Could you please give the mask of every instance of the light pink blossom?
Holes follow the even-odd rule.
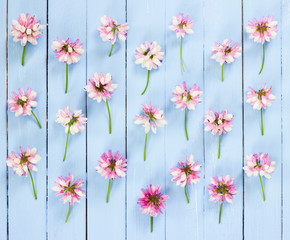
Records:
[[[31,16],[31,15],[27,13],[28,14],[21,13],[18,19],[19,20],[14,20],[12,21],[11,30],[11,35],[14,37],[13,40],[15,42],[21,41],[21,45],[24,46],[29,42],[34,45],[36,45],[38,40],[36,39],[41,38],[42,34],[41,29],[42,31],[45,27],[46,26],[40,24],[41,22],[36,20],[36,16]]]
[[[59,59],[60,62],[63,62],[67,64],[77,63],[80,59],[80,56],[84,53],[84,49],[82,48],[82,44],[79,43],[79,39],[76,40],[76,42],[70,42],[68,37],[66,40],[62,40],[57,37],[57,41],[53,41],[52,46],[53,49],[56,54],[56,56],[55,57]]]
[[[276,37],[277,33],[278,22],[277,21],[273,21],[273,17],[265,17],[263,16],[259,22],[255,17],[253,20],[248,22],[248,26],[246,28],[247,33],[251,34],[250,35],[250,38],[254,40],[254,42],[257,42],[263,44],[264,44],[266,40],[268,42]]]
[[[267,89],[267,84],[265,83],[260,90],[257,91],[253,89],[250,87],[248,87],[249,91],[246,96],[247,97],[247,101],[246,102],[250,104],[253,108],[254,109],[259,110],[262,108],[266,109],[267,106],[271,106],[271,102],[275,100],[276,98],[272,93],[272,89],[271,87]]]
[[[206,114],[205,113],[205,118],[204,123],[206,127],[205,126],[205,131],[211,131],[213,135],[219,134],[220,135],[224,133],[224,134],[231,131],[233,126],[232,122],[233,118],[233,115],[228,113],[227,110],[222,111],[221,113],[215,112],[213,112],[210,108]]]
[[[193,34],[194,33],[192,29],[194,27],[193,20],[189,20],[189,16],[184,17],[184,15],[183,13],[179,13],[177,16],[173,16],[172,19],[172,25],[169,26],[169,29],[175,32],[177,38],[181,37],[183,38],[185,37],[185,33],[189,34]]]
[[[88,85],[83,89],[88,92],[88,96],[99,103],[103,100],[106,103],[107,99],[111,99],[113,92],[117,87],[118,86],[117,84],[113,84],[113,79],[110,73],[105,74],[101,73],[95,73],[93,77],[92,75],[88,81]]]
[[[224,63],[230,63],[234,62],[235,59],[241,56],[241,47],[238,47],[238,43],[233,44],[235,45],[230,46],[232,41],[233,40],[225,39],[222,44],[218,42],[215,42],[215,46],[210,49],[212,50],[214,55],[210,57],[220,63],[221,67]]]

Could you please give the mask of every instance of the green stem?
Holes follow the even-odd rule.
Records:
[[[183,39],[181,35],[180,49],[180,59],[183,71],[184,72],[185,72],[184,65],[183,67],[182,53],[182,39]]]
[[[26,48],[27,44],[23,47],[22,60],[22,66],[24,66],[25,60]]]
[[[31,111],[32,113],[32,114],[36,120],[40,129],[42,128],[42,127],[38,119],[34,113],[35,112]]]
[[[219,216],[219,225],[221,222],[221,215],[222,207],[222,203],[220,203]]]
[[[262,191],[263,197],[264,202],[265,200],[265,196],[263,186],[261,176],[259,171],[259,177]]]
[[[187,202],[189,205],[189,201],[186,189],[187,185],[187,183],[184,188],[184,192],[186,197]]]
[[[261,119],[261,135],[263,136],[264,135],[263,124],[263,112],[262,114],[263,109],[262,107],[260,111]]]
[[[264,66],[265,54],[265,47],[263,43],[263,54],[262,65],[259,73],[260,75],[262,71]]]
[[[30,171],[29,166],[27,166],[28,170],[31,180],[34,194],[35,200],[37,200],[37,196],[35,191],[34,182]]]
[[[184,122],[185,126],[184,125],[185,129],[185,131],[187,142],[189,140],[187,130],[187,108],[185,108],[185,118]]]
[[[66,221],[67,223],[70,213],[70,209],[71,205],[69,201],[69,206],[67,215],[65,223]]]
[[[63,161],[64,162],[66,158],[67,150],[69,136],[70,130],[70,126],[69,124],[68,129],[67,136],[65,150]]]
[[[147,80],[146,86],[144,90],[141,94],[142,95],[146,92],[149,82],[150,69],[149,71],[148,69]]]
[[[67,93],[68,85],[68,64],[66,64],[66,82],[65,93]]]
[[[110,202],[109,201],[109,195],[111,183],[111,179],[109,179],[108,188],[107,192],[106,203]]]
[[[219,135],[219,139],[218,150],[218,159],[220,159],[220,155],[221,141],[221,135]]]
[[[147,132],[145,138],[144,152],[144,161],[146,161],[146,152],[147,138]]]
[[[106,99],[106,104],[108,112],[109,120],[109,134],[111,134],[111,116],[109,107],[108,102]]]
[[[153,232],[153,218],[154,217],[150,216],[150,231]]]
[[[112,43],[111,49],[109,54],[109,58],[111,56],[113,48],[114,45]]]
[[[221,74],[222,82],[224,81],[223,74],[223,70],[224,64],[222,64]]]

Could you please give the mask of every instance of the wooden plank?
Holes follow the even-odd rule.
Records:
[[[109,198],[109,203],[106,203],[106,197],[108,186],[108,180],[95,171],[99,159],[102,154],[110,149],[114,152],[119,150],[121,155],[125,156],[125,52],[126,46],[124,42],[116,41],[111,57],[108,56],[110,51],[111,46],[111,42],[103,42],[99,35],[97,28],[100,24],[100,18],[106,14],[110,16],[120,24],[125,23],[125,1],[108,0],[105,4],[102,1],[88,0],[88,38],[87,42],[88,56],[88,61],[87,80],[96,72],[111,73],[113,80],[118,86],[114,91],[112,98],[108,101],[112,119],[112,133],[109,135],[109,119],[105,101],[99,103],[87,96],[88,112],[88,131],[87,135],[88,141],[88,239],[95,239],[96,235],[100,239],[107,239],[109,234],[109,238],[113,240],[125,239],[125,228],[126,224],[125,213],[125,196],[126,192],[125,185],[125,178],[112,180]],[[129,160],[129,169],[131,164],[133,160]]]
[[[184,111],[177,109],[175,104],[171,101],[173,89],[184,81],[186,82],[188,88],[190,88],[195,84],[201,87],[201,91],[203,91],[203,14],[202,9],[203,5],[203,1],[187,1],[183,0],[166,4],[166,102],[166,106],[167,119],[170,125],[166,129],[166,190],[171,197],[168,201],[166,215],[166,239],[185,239],[189,237],[193,239],[203,239],[203,213],[204,189],[203,130],[203,103],[197,105],[195,111],[187,111],[187,124],[189,139],[187,142],[184,130]],[[187,155],[194,154],[195,161],[199,161],[202,166],[200,177],[200,182],[196,185],[187,188],[190,204],[187,204],[183,188],[176,186],[175,182],[171,182],[170,169],[174,166],[176,166],[179,159],[185,161]],[[180,38],[177,39],[175,33],[168,29],[172,16],[176,16],[180,12],[189,15],[189,19],[194,19],[194,34],[185,36],[183,40],[183,59],[185,71],[183,74],[180,62]]]
[[[276,162],[276,168],[271,180],[263,180],[266,202],[263,202],[259,179],[254,177],[248,178],[245,174],[245,188],[244,223],[245,239],[281,239],[281,141],[281,40],[280,42],[281,33],[280,4],[272,1],[254,1],[244,0],[244,29],[248,24],[248,20],[256,19],[260,20],[262,16],[274,16],[274,19],[278,21],[279,25],[279,31],[277,37],[264,47],[266,56],[263,72],[259,75],[258,73],[261,67],[262,55],[262,48],[261,44],[254,43],[246,32],[244,34],[245,38],[244,45],[244,73],[245,95],[248,91],[247,87],[250,86],[256,89],[260,89],[264,83],[268,83],[268,87],[272,87],[273,94],[277,97],[272,106],[263,111],[264,125],[264,136],[261,136],[260,123],[260,115],[257,110],[253,110],[251,106],[245,103],[245,149],[245,156],[255,153],[263,152],[269,154],[271,159]],[[271,229],[271,231],[265,231],[265,229]]]
[[[128,108],[127,122],[128,126],[127,132],[128,136],[128,165],[127,190],[127,240],[141,239],[165,239],[165,215],[159,214],[154,220],[153,233],[150,233],[150,217],[147,215],[143,215],[139,208],[137,201],[141,194],[140,190],[150,184],[161,185],[162,191],[165,191],[166,183],[165,175],[167,171],[165,159],[165,128],[158,128],[156,135],[151,132],[148,134],[147,151],[147,159],[145,163],[143,157],[143,153],[145,137],[144,129],[134,123],[136,114],[140,114],[142,110],[142,103],[149,104],[150,100],[154,107],[160,106],[162,110],[165,110],[165,63],[157,70],[152,70],[150,74],[150,82],[146,93],[142,97],[141,95],[146,83],[147,73],[147,69],[142,69],[140,65],[135,65],[135,51],[144,41],[155,41],[162,47],[162,51],[165,51],[165,32],[167,32],[167,21],[165,21],[165,0],[156,1],[152,0],[141,1],[127,0],[128,12],[128,21],[130,25],[130,32],[135,34],[128,37],[128,100],[127,108]]]
[[[242,44],[242,14],[242,5],[241,1],[217,1],[212,0],[204,2],[204,31],[205,29],[204,37],[205,41],[204,50],[205,63],[204,72],[204,99],[205,113],[210,108],[214,111],[220,112],[226,109],[234,115],[233,124],[233,130],[229,133],[221,135],[221,156],[218,160],[218,135],[213,135],[209,132],[204,132],[205,140],[205,164],[204,168],[205,174],[204,223],[204,239],[243,239],[242,231],[243,217],[243,190],[242,167],[243,157],[242,140],[242,57],[238,58],[235,62],[224,66],[224,82],[221,82],[221,67],[219,63],[209,57],[213,55],[211,48],[216,41],[222,42],[225,39],[232,39],[234,44],[237,41],[240,47]],[[207,189],[211,176],[229,175],[233,178],[236,185],[238,193],[234,198],[232,204],[227,203],[223,204],[221,220],[221,224],[218,224],[219,208],[219,203],[209,202],[210,196]]]
[[[9,187],[8,191],[9,203],[9,239],[45,239],[46,233],[46,163],[45,159],[46,153],[46,83],[46,30],[43,30],[43,34],[42,38],[38,40],[37,46],[27,44],[25,63],[25,67],[21,66],[22,47],[20,42],[14,43],[9,28],[8,47],[8,93],[10,97],[12,91],[17,91],[19,87],[25,90],[30,87],[37,92],[37,99],[38,105],[34,111],[42,125],[42,129],[39,128],[32,116],[27,116],[15,117],[14,113],[9,111],[8,116],[8,130],[9,138],[8,145],[9,155],[11,151],[19,152],[19,145],[25,148],[29,145],[37,148],[38,152],[42,159],[37,165],[38,169],[38,173],[32,172],[36,189],[38,200],[34,199],[30,178],[20,177],[14,174],[13,170],[9,168]],[[46,1],[43,0],[35,2],[30,1],[20,2],[16,0],[9,0],[8,5],[8,24],[11,25],[13,19],[18,19],[20,13],[29,13],[36,16],[37,20],[41,20],[42,24],[46,25]]]
[[[72,208],[71,213],[67,224],[65,221],[68,209],[68,204],[63,204],[59,197],[55,197],[55,193],[51,189],[58,176],[67,176],[70,171],[76,179],[86,179],[86,130],[69,137],[68,150],[65,162],[62,161],[63,157],[66,139],[66,134],[63,127],[59,124],[55,122],[57,111],[69,105],[72,111],[76,109],[81,109],[86,115],[86,97],[83,88],[86,83],[86,1],[72,1],[64,0],[66,1],[49,1],[49,37],[48,88],[48,116],[49,120],[48,127],[48,194],[48,239],[85,239],[86,235],[86,201],[83,197],[78,205],[77,202]],[[79,38],[85,51],[78,63],[69,65],[69,78],[68,93],[65,95],[65,64],[58,61],[55,56],[51,47],[52,43],[58,37],[65,40],[68,36],[72,42]]]

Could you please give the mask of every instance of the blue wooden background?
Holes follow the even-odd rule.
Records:
[[[37,0],[0,0],[0,188],[0,240],[49,239],[151,240],[176,239],[227,240],[290,239],[290,164],[289,159],[290,147],[290,84],[289,80],[290,70],[290,0],[146,0],[142,1],[130,0]],[[28,45],[25,68],[20,65],[22,46],[12,41],[9,26],[22,13],[34,14],[47,26],[37,46]],[[38,165],[39,171],[34,175],[38,199],[34,200],[29,178],[19,177],[6,167],[6,154],[28,144],[37,148],[42,158]],[[110,103],[112,118],[112,135],[108,135],[108,118],[105,106],[89,99],[83,90],[88,78],[95,72],[110,72],[118,86]],[[87,197],[73,207],[68,223],[64,223],[67,209],[51,189],[57,176],[69,173],[86,181],[85,187]],[[128,173],[126,178],[115,180],[112,185],[109,204],[104,203],[108,182],[95,171],[99,156],[110,148],[114,151],[118,150],[128,158]],[[137,202],[141,188],[151,183],[160,184],[169,197],[166,213],[154,219],[154,233],[149,233],[149,217],[141,214]],[[197,84],[204,93],[203,102],[188,114],[189,142],[185,139],[183,125],[184,115],[170,100],[173,88],[184,80],[190,85]],[[202,164],[201,181],[189,189],[190,204],[186,204],[183,189],[171,182],[170,168],[191,153]],[[143,162],[144,131],[134,124],[135,114],[140,113],[142,103],[151,101],[165,110],[167,126],[158,130],[158,135],[148,134],[147,161]],[[263,16],[273,16],[279,23],[277,38],[266,44],[266,61],[262,74],[258,75],[262,57],[262,47],[250,40],[245,30],[248,21],[255,17],[259,19]],[[261,151],[269,153],[272,160],[276,161],[276,169],[272,179],[264,181],[266,203],[262,199],[258,178],[248,178],[242,171],[245,155]],[[70,66],[68,95],[64,95],[65,64],[59,63],[51,48],[52,41],[58,36],[62,39],[69,37],[73,40],[79,38],[85,50],[80,62]],[[66,135],[61,126],[55,122],[57,110],[69,104],[74,109],[81,109],[89,119],[86,130],[70,138],[66,163],[61,162]],[[165,53],[165,59],[158,71],[152,71],[148,90],[144,96],[140,95],[145,85],[147,71],[134,63],[135,48],[145,41],[158,41]],[[223,204],[222,223],[218,224],[218,204],[210,202],[207,187],[211,176],[229,173],[236,181],[238,193],[231,204]],[[31,87],[38,93],[38,107],[34,110],[43,126],[40,130],[33,119],[28,117],[16,117],[7,108],[7,99],[12,91],[20,87],[24,88]],[[221,159],[217,159],[217,137],[203,131],[203,115],[210,108],[219,111],[225,109],[234,114],[233,131],[222,138]],[[97,30],[100,17],[108,14],[121,23],[128,21],[130,27],[127,43],[116,43],[112,57],[108,57],[111,44],[102,42]],[[273,94],[277,97],[272,106],[264,112],[264,123],[265,135],[261,137],[259,113],[244,102],[248,85],[258,89],[265,82],[273,87]],[[221,41],[226,38],[231,38],[243,48],[243,56],[224,68],[225,82],[220,81],[220,65],[210,58],[214,41]],[[184,12],[194,19],[194,34],[185,37],[183,47],[183,56],[186,73],[182,73],[179,57],[179,42],[174,33],[168,29],[172,16]]]

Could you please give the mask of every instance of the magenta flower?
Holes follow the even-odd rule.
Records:
[[[144,90],[141,95],[145,93],[149,83],[149,79],[150,71],[153,69],[151,68],[156,69],[162,65],[162,61],[164,57],[164,52],[161,52],[161,47],[155,42],[150,43],[146,41],[137,48],[135,57],[136,59],[135,63],[137,64],[141,64],[142,68],[147,68],[148,72],[147,77],[147,81],[146,86]]]
[[[231,131],[233,126],[232,121],[233,119],[233,115],[228,113],[227,110],[222,111],[221,113],[215,112],[213,112],[210,108],[206,114],[205,113],[205,118],[204,122],[205,126],[205,131],[211,131],[213,135],[214,135],[218,134],[219,136],[218,158],[220,158],[220,151],[221,135]]]
[[[167,121],[165,119],[165,115],[163,115],[163,111],[162,111],[159,106],[157,109],[154,109],[151,102],[150,101],[149,105],[143,104],[143,113],[145,114],[141,115],[137,114],[136,117],[137,119],[134,123],[138,125],[141,124],[142,124],[142,128],[144,128],[146,136],[145,135],[144,155],[144,161],[146,161],[146,150],[147,140],[147,136],[150,130],[150,128],[155,135],[157,131],[157,126],[160,127],[162,127],[167,124]]]
[[[55,181],[55,185],[56,186],[52,187],[52,190],[57,192],[56,196],[62,195],[61,199],[64,203],[69,202],[69,206],[67,215],[65,223],[66,222],[67,222],[70,212],[71,205],[74,205],[75,202],[80,202],[80,198],[85,196],[85,191],[80,188],[85,185],[84,184],[84,180],[82,179],[76,180],[78,181],[73,182],[74,179],[72,174],[70,172],[68,177],[59,176]]]
[[[263,46],[263,56],[262,65],[259,73],[260,75],[263,69],[265,57],[265,41],[270,42],[270,39],[274,39],[276,37],[277,33],[278,22],[277,21],[273,21],[273,17],[265,17],[263,16],[260,21],[260,22],[256,20],[256,18],[253,19],[253,22],[249,21],[248,22],[248,26],[246,27],[246,31],[250,34],[250,38],[254,40],[254,42],[261,43]]]
[[[247,161],[246,160],[246,164],[243,168],[248,177],[253,176],[259,176],[263,197],[264,202],[265,200],[265,196],[262,181],[261,176],[265,176],[267,179],[271,179],[271,175],[274,171],[275,167],[274,168],[275,162],[276,161],[271,161],[269,155],[267,154],[260,153],[258,154],[252,154],[246,157]]]
[[[11,152],[11,155],[8,155],[7,160],[7,165],[8,167],[12,167],[14,171],[14,174],[18,174],[20,176],[27,176],[28,172],[32,183],[32,184],[35,200],[37,200],[37,197],[34,185],[33,177],[32,176],[31,171],[33,171],[37,172],[38,170],[36,166],[34,165],[37,163],[41,160],[41,158],[37,153],[37,149],[35,148],[30,149],[29,145],[28,144],[26,151],[21,147],[20,148],[20,154],[16,154],[15,152]]]
[[[118,37],[120,41],[124,42],[125,41],[127,36],[127,32],[129,29],[128,23],[121,24],[117,24],[117,21],[112,19],[110,16],[106,15],[100,18],[101,26],[98,27],[99,33],[100,31],[100,36],[104,42],[106,41],[110,41],[112,44],[111,49],[109,54],[109,58],[111,56],[114,44],[116,41],[117,37],[117,33],[118,33]]]
[[[140,209],[144,215],[145,214],[150,215],[150,228],[152,233],[153,231],[153,217],[156,217],[158,213],[162,213],[162,209],[164,210],[166,209],[165,204],[166,200],[170,197],[168,195],[164,194],[161,193],[161,186],[155,186],[151,184],[145,189],[141,188],[141,196],[138,200],[137,204],[141,205],[140,206]]]
[[[219,224],[221,221],[221,213],[222,205],[225,201],[226,202],[232,203],[233,195],[236,195],[237,193],[236,187],[233,183],[233,179],[228,175],[226,176],[222,175],[221,177],[214,177],[210,178],[211,185],[209,183],[208,190],[211,196],[209,200],[215,202],[220,202],[219,219]]]
[[[186,162],[179,160],[179,165],[176,167],[171,168],[171,174],[170,174],[173,178],[170,180],[176,182],[176,185],[179,185],[184,188],[185,195],[186,197],[187,203],[189,203],[189,200],[187,194],[186,187],[189,186],[194,183],[195,185],[199,181],[199,177],[201,165],[198,164],[198,161],[194,163],[194,157],[191,153],[190,157],[186,156]]]
[[[210,58],[217,60],[215,61],[219,62],[222,67],[221,74],[222,82],[223,80],[223,71],[224,63],[230,63],[234,62],[235,59],[241,56],[241,47],[238,47],[238,43],[236,43],[232,46],[230,46],[232,41],[233,40],[225,39],[221,45],[219,42],[215,42],[215,46],[210,49],[212,50],[214,55]]]
[[[263,124],[263,107],[265,110],[267,106],[271,106],[271,101],[273,101],[277,98],[272,94],[272,89],[271,87],[267,89],[267,84],[265,83],[259,91],[256,91],[250,87],[248,87],[249,91],[246,95],[247,99],[247,101],[246,102],[250,104],[253,108],[253,109],[260,110],[261,122],[261,132],[262,136],[264,135]]]
[[[18,19],[19,20],[14,20],[12,21],[11,30],[11,34],[14,38],[13,39],[14,43],[20,41],[23,47],[22,62],[22,66],[24,66],[27,42],[29,42],[33,45],[37,45],[37,39],[42,37],[42,32],[39,30],[43,30],[45,27],[45,25],[40,25],[41,22],[36,20],[36,16],[31,16],[31,15],[27,13],[28,14],[21,13]]]
[[[182,59],[182,40],[185,36],[185,33],[189,34],[193,34],[194,33],[192,29],[194,25],[193,22],[193,20],[189,20],[189,16],[184,17],[184,15],[183,13],[179,13],[177,16],[173,16],[172,19],[172,25],[168,26],[170,27],[168,28],[176,33],[176,37],[181,39],[180,44],[180,59],[183,72],[185,72]]]
[[[57,41],[53,41],[52,46],[52,48],[56,54],[55,58],[58,58],[60,62],[62,62],[66,63],[66,84],[65,93],[67,93],[68,83],[68,65],[73,64],[71,63],[76,63],[80,60],[80,56],[84,53],[84,49],[82,48],[82,44],[79,43],[79,39],[76,40],[76,42],[70,42],[68,37],[66,40],[62,40],[57,37]]]
[[[106,200],[107,204],[109,201],[109,195],[111,183],[111,180],[113,180],[116,178],[121,178],[126,176],[127,166],[127,161],[121,154],[119,157],[119,151],[118,151],[113,155],[111,150],[108,150],[108,155],[104,152],[98,162],[98,167],[97,165],[96,170],[100,175],[105,177],[105,179],[109,178],[108,188]]]
[[[176,108],[180,108],[185,111],[185,122],[184,120],[185,125],[185,129],[186,139],[189,140],[187,132],[187,120],[186,116],[187,112],[187,108],[190,110],[195,110],[195,108],[196,104],[202,102],[201,98],[199,97],[203,94],[201,90],[200,92],[200,87],[197,87],[196,84],[188,90],[186,84],[185,80],[181,85],[177,85],[172,94],[173,96],[174,97],[170,100],[172,101],[176,104]]]
[[[111,99],[113,92],[117,87],[118,86],[117,84],[113,84],[113,79],[110,73],[105,74],[101,73],[95,73],[94,76],[91,76],[88,82],[88,85],[83,88],[89,93],[88,96],[99,103],[103,100],[106,104],[108,112],[109,118],[109,134],[111,134],[111,116],[109,107],[108,103],[108,99]]]
[[[85,129],[84,125],[86,122],[87,118],[84,117],[84,115],[81,110],[74,110],[72,114],[69,106],[68,106],[62,110],[58,110],[56,122],[61,124],[65,127],[65,131],[67,134],[67,136],[65,150],[63,161],[65,161],[67,150],[69,135],[71,133],[73,135]]]
[[[23,116],[32,114],[36,120],[38,124],[39,128],[42,128],[40,123],[38,119],[32,110],[32,108],[36,107],[37,103],[36,99],[37,93],[29,88],[27,89],[26,94],[22,88],[18,88],[18,95],[16,92],[12,91],[12,95],[11,96],[9,100],[8,98],[8,106],[11,107],[10,112],[15,112],[15,116],[18,117],[22,115]]]

